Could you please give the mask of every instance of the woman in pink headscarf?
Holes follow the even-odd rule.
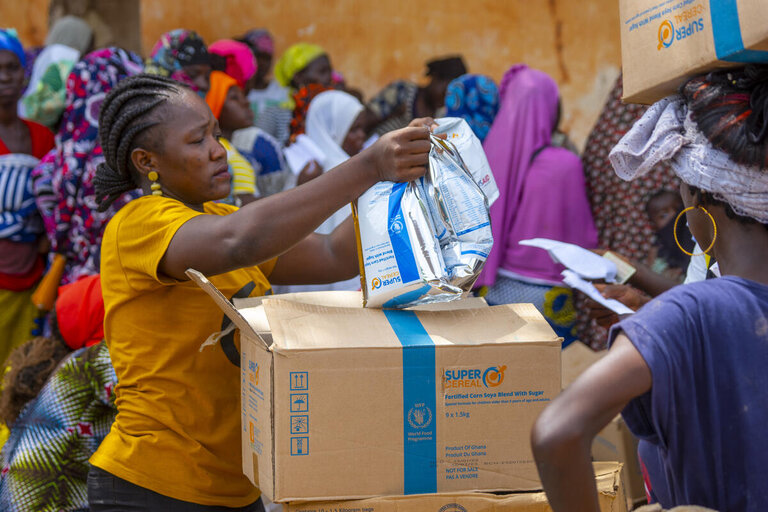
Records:
[[[557,129],[560,113],[559,91],[554,80],[546,74],[523,65],[515,65],[504,75],[499,89],[500,109],[483,145],[500,191],[500,198],[491,208],[492,230],[495,243],[478,283],[490,287],[485,299],[492,304],[532,302],[544,315],[559,335],[565,338],[565,345],[574,339],[575,314],[572,293],[562,282],[562,266],[554,263],[544,250],[520,245],[518,241],[540,237],[571,243],[587,248],[597,247],[597,235],[586,194],[582,165],[578,156],[567,149],[552,146],[552,133]]]

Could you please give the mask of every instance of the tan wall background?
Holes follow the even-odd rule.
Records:
[[[563,127],[578,145],[582,146],[619,71],[620,51],[617,0],[410,0],[279,0],[260,2],[253,0],[140,0],[140,42],[147,53],[162,32],[179,27],[196,29],[208,42],[242,33],[250,28],[267,27],[274,33],[278,53],[294,42],[302,40],[322,44],[330,53],[334,67],[344,73],[349,84],[360,89],[369,97],[388,82],[399,78],[421,80],[425,61],[434,56],[462,53],[471,72],[487,74],[498,80],[513,63],[525,62],[550,74],[560,84],[563,101]],[[25,44],[40,44],[46,32],[49,0],[1,0],[0,17],[4,26],[17,26]],[[99,8],[102,18],[124,31],[125,18],[113,20]],[[88,4],[89,0],[70,0]]]

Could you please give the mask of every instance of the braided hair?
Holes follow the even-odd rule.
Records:
[[[104,211],[125,192],[135,189],[139,184],[136,178],[137,173],[131,161],[130,155],[133,150],[141,145],[143,133],[161,123],[160,117],[151,115],[156,108],[164,103],[174,94],[180,94],[186,86],[168,78],[144,74],[140,74],[122,80],[109,93],[102,104],[99,119],[99,134],[105,161],[98,166],[93,180],[98,211]]]
[[[736,163],[768,170],[768,65],[749,65],[737,70],[717,71],[693,78],[682,86],[681,92],[692,113],[692,118],[714,147],[723,151]]]

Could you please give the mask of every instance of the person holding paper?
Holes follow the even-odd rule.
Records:
[[[140,186],[145,195],[123,208],[108,225],[103,242],[101,273],[105,312],[105,336],[118,380],[115,392],[118,415],[110,433],[90,460],[92,467],[88,480],[89,505],[93,512],[121,510],[221,510],[262,511],[259,492],[242,473],[240,441],[239,352],[229,324],[204,291],[188,280],[186,270],[193,267],[206,275],[228,299],[271,294],[271,284],[329,283],[353,277],[359,270],[353,223],[350,218],[328,235],[312,233],[324,220],[381,180],[408,181],[424,175],[430,149],[428,119],[414,120],[414,126],[383,136],[376,144],[304,185],[238,208],[214,202],[227,196],[231,188],[225,149],[218,141],[222,131],[206,103],[189,88],[165,78],[142,75],[121,82],[104,100],[99,121],[106,162],[96,172],[97,203],[102,210],[125,191]],[[218,343],[205,343],[215,332]]]
[[[609,353],[586,372],[544,410],[532,431],[532,445],[542,481],[554,511],[598,511],[597,493],[591,476],[590,445],[595,435],[620,412],[629,428],[640,440],[639,451],[649,498],[667,508],[690,504],[731,512],[768,510],[768,438],[764,433],[768,418],[768,271],[768,130],[768,66],[748,66],[744,70],[720,71],[689,80],[678,94],[653,105],[610,153],[617,175],[628,180],[650,171],[662,159],[667,159],[682,182],[680,189],[690,230],[704,252],[715,255],[723,277],[672,288],[611,329]]]
[[[327,91],[321,93],[313,99],[309,106],[306,122],[306,134],[324,154],[320,164],[324,170],[330,170],[360,152],[366,137],[362,119],[364,107],[354,96],[342,91]],[[360,290],[360,277],[354,277],[348,280],[322,285],[302,285],[275,288],[276,293],[329,290]],[[315,232],[326,235],[331,233],[351,215],[351,208],[348,203],[338,210],[321,224]]]
[[[574,244],[587,249],[597,247],[597,236],[586,195],[582,166],[578,156],[563,148],[552,147],[552,134],[558,126],[560,109],[559,92],[554,80],[542,72],[521,64],[511,67],[500,83],[500,109],[483,144],[501,196],[490,208],[494,245],[477,284],[489,287],[486,299],[490,304],[525,302],[534,304],[547,319],[566,344],[574,340],[575,315],[572,290],[563,285],[561,273],[564,267],[553,262],[547,253],[538,248],[520,245],[518,241],[541,237]]]

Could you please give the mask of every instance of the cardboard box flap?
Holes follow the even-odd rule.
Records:
[[[258,336],[258,333],[254,331],[249,323],[226,297],[200,272],[190,268],[186,270],[185,274],[208,294],[233,323],[243,332],[253,332],[259,340],[269,350],[268,344]]]
[[[561,341],[545,320],[532,305],[509,305],[445,311],[387,311],[362,308],[337,308],[292,302],[275,298],[265,298],[263,305],[273,336],[273,348],[287,350],[327,349],[338,348],[388,348],[412,345],[462,345],[466,346],[522,342],[526,343],[555,344]]]
[[[288,300],[294,302],[332,307],[357,308],[362,309],[362,293],[358,291],[324,291],[320,292],[306,292],[283,294],[277,296],[282,300]],[[263,300],[271,296],[259,296],[261,297],[235,298],[233,302],[236,309],[266,345],[270,348],[274,342],[267,317],[263,307]],[[489,307],[485,299],[474,297],[448,303],[438,303],[419,306],[410,309],[431,311],[465,309],[471,309],[481,307]]]
[[[361,308],[363,301],[361,291],[314,291],[312,292],[301,292],[240,299],[235,299],[235,306],[239,309],[247,307],[255,307],[261,305],[264,298],[277,298],[294,302],[334,307],[353,308]]]
[[[363,308],[362,292],[358,291],[316,291],[314,292],[306,292],[288,293],[276,295],[244,298],[234,298],[234,305],[239,310],[247,308],[260,306],[264,298],[277,298],[302,303],[333,307],[356,308]],[[406,309],[421,311],[431,311],[469,309],[489,306],[483,297],[467,297],[456,301],[419,305]]]

